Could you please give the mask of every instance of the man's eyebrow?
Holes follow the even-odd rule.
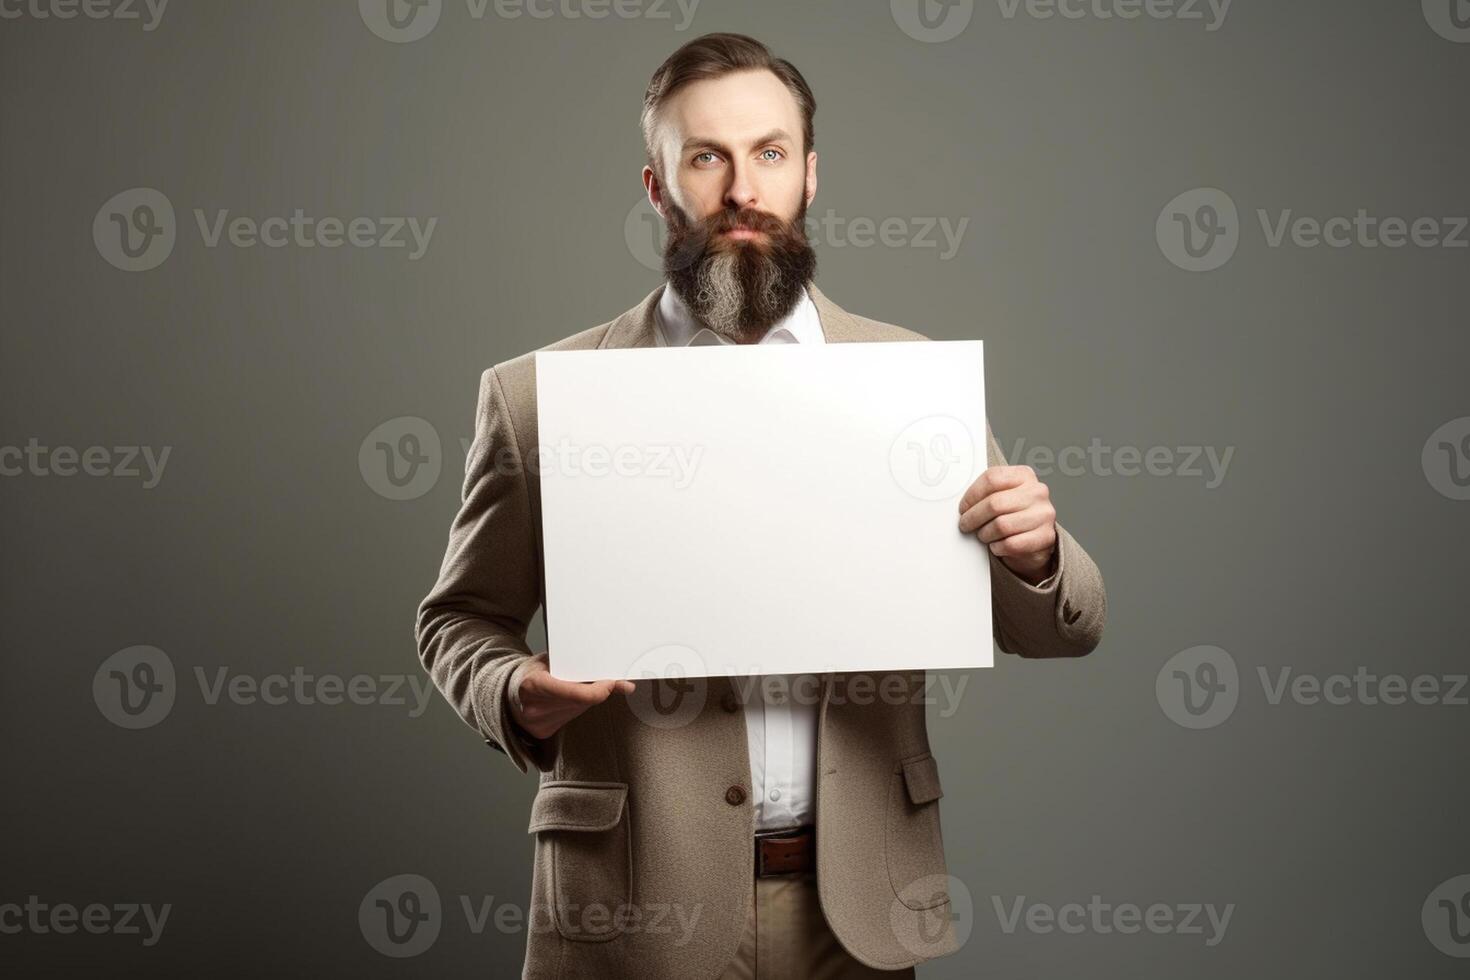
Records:
[[[681,152],[687,152],[693,149],[701,149],[705,148],[718,150],[729,154],[729,148],[714,138],[698,137],[692,137],[685,140],[681,148]],[[792,143],[794,139],[784,130],[778,128],[767,133],[752,143],[757,146],[778,142]]]

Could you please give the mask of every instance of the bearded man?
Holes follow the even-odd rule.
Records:
[[[524,974],[525,978],[840,978],[913,976],[913,965],[958,948],[939,820],[940,778],[924,724],[923,673],[787,675],[738,686],[726,677],[710,678],[703,708],[677,729],[646,724],[632,701],[650,681],[565,682],[549,673],[547,652],[528,648],[527,628],[544,599],[540,488],[532,455],[538,442],[534,351],[483,372],[463,494],[438,581],[417,610],[416,636],[422,664],[461,717],[523,773],[534,765],[541,779],[528,824],[536,849]],[[663,258],[667,281],[617,318],[549,345],[544,350],[925,340],[918,333],[845,312],[814,286],[815,260],[803,220],[817,189],[813,92],[797,69],[748,36],[712,33],[681,46],[654,74],[643,101],[644,189],[669,230]],[[955,528],[989,553],[992,610],[997,646],[1022,657],[1073,657],[1089,653],[1099,642],[1107,610],[1101,575],[1083,548],[1057,522],[1047,488],[1027,466],[1008,466],[988,429],[988,467],[961,498]],[[849,696],[858,686],[899,696]]]

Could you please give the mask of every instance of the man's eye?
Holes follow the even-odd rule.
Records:
[[[694,162],[698,163],[705,162],[713,162],[716,155],[712,152],[706,151],[699,154],[694,158]]]
[[[773,161],[782,157],[781,151],[773,148],[768,148],[762,152],[761,157],[769,161]]]

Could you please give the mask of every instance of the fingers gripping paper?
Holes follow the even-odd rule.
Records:
[[[988,550],[957,527],[959,498],[987,464],[981,341],[718,346],[539,352],[536,358],[547,630],[551,672],[570,680],[988,667],[993,663]]]

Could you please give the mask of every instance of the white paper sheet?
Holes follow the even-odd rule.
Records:
[[[754,345],[540,352],[536,356],[548,643],[552,674],[570,680],[988,667],[993,664],[988,549],[957,528],[959,496],[987,466],[982,342],[920,342]]]

